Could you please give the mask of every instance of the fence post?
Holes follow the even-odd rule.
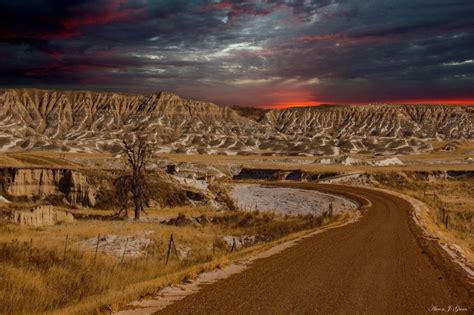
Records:
[[[171,245],[173,241],[173,234],[171,234],[169,242],[168,250],[167,251],[166,264],[168,263],[171,249]]]
[[[231,250],[232,253],[234,249],[235,247],[235,243],[236,245],[235,241],[235,237],[233,237],[233,242]]]
[[[178,262],[180,262],[180,260],[175,243],[174,239],[173,234],[171,234],[169,244],[167,253],[166,264],[168,263],[172,247],[175,253],[176,259],[177,257]]]
[[[446,215],[445,220],[445,228],[448,229],[449,217],[450,216]]]
[[[100,239],[100,233],[99,233],[97,238],[97,242],[95,251],[94,260],[94,264],[95,266],[97,256],[98,250]]]
[[[68,244],[68,234],[66,235],[65,244],[63,257],[63,261],[65,261],[66,257],[67,248]]]
[[[125,257],[128,244],[129,238],[127,237],[124,250],[121,261],[122,264],[123,262]]]
[[[173,237],[173,243],[172,241],[173,245],[173,247],[175,254],[176,257],[179,263],[180,261],[181,263],[180,258],[177,251],[176,245]]]

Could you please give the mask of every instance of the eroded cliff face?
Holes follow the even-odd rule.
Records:
[[[24,209],[16,209],[3,212],[5,219],[9,222],[21,225],[36,226],[36,227],[43,226],[47,226],[54,225],[58,223],[69,223],[74,221],[73,215],[67,212],[55,209],[52,205],[43,205],[42,206],[32,207]]]
[[[115,93],[98,93],[83,91],[53,91],[33,89],[10,89],[0,91],[0,151],[17,150],[56,150],[92,152],[97,151],[120,152],[120,141],[125,135],[138,134],[148,137],[157,151],[164,151],[192,153],[225,153],[230,154],[252,152],[291,154],[322,154],[373,153],[406,154],[432,150],[428,140],[474,139],[474,106],[407,105],[327,106],[278,110],[243,110],[201,101],[185,100],[174,94],[161,92],[149,95],[130,95]]]
[[[96,202],[96,196],[97,188],[89,182],[87,176],[78,171],[63,169],[18,168],[8,168],[3,170],[2,175],[4,189],[4,193],[9,197],[24,199],[39,200],[54,197],[62,199],[71,206],[94,206]]]
[[[116,196],[114,184],[118,174],[113,172],[96,173],[73,169],[39,168],[0,168],[0,195],[12,203],[20,202],[20,206],[24,201],[33,205],[50,204],[70,208],[92,207],[98,209],[120,209],[124,206]],[[150,176],[149,181],[150,201],[149,205],[155,207],[167,207],[213,203],[214,196],[205,194],[198,190],[180,185],[176,180],[163,172],[159,171]]]

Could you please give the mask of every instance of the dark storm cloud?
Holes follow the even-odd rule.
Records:
[[[472,88],[474,81],[474,5],[473,1],[375,0],[294,0],[205,1],[201,0],[83,0],[79,1],[39,0],[8,1],[0,0],[0,85],[5,86],[33,86],[67,88],[90,88],[100,90],[122,90],[130,92],[153,92],[159,90],[172,90],[186,97],[201,98],[229,104],[255,105],[324,102],[363,102],[410,99],[474,99]]]

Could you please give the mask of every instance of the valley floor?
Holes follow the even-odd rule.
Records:
[[[257,156],[217,156],[166,154],[156,157],[155,169],[164,169],[168,164],[181,169],[173,174],[165,174],[167,180],[156,184],[160,187],[173,183],[169,191],[159,193],[163,202],[175,202],[174,194],[190,202],[186,206],[150,207],[140,222],[112,219],[113,211],[100,208],[90,209],[61,208],[81,217],[77,221],[51,226],[26,227],[3,222],[0,228],[0,313],[27,313],[48,312],[71,313],[112,312],[130,301],[145,297],[154,297],[164,287],[196,278],[200,273],[222,267],[243,256],[260,251],[292,235],[351,219],[355,204],[339,196],[341,189],[329,195],[311,190],[314,182],[321,182],[380,187],[403,193],[423,201],[431,209],[428,213],[429,223],[434,231],[463,250],[468,258],[473,259],[474,200],[472,196],[474,165],[470,160],[474,155],[469,145],[460,151],[398,157],[391,159],[400,165],[386,165],[388,158],[358,155],[341,159],[333,157]],[[395,199],[376,194],[374,208],[356,225],[363,228],[359,231],[354,227],[343,228],[344,232],[324,232],[325,236],[303,241],[298,247],[282,253],[267,262],[272,267],[265,272],[260,261],[256,261],[257,268],[241,285],[259,287],[242,293],[232,284],[215,284],[223,290],[222,301],[235,306],[226,294],[235,289],[250,301],[268,284],[274,294],[293,294],[308,302],[308,289],[315,290],[328,305],[344,311],[350,304],[334,305],[335,298],[341,299],[347,295],[356,306],[361,306],[373,288],[380,288],[380,296],[374,297],[374,312],[392,312],[405,310],[397,304],[391,311],[377,302],[394,294],[398,301],[421,311],[426,310],[426,303],[465,303],[463,289],[453,284],[456,277],[448,257],[435,251],[431,243],[420,239],[408,216],[397,214],[396,209],[408,212],[404,204]],[[71,169],[94,176],[107,172],[113,174],[123,167],[123,161],[108,154],[30,152],[0,154],[0,165],[3,169],[18,168]],[[282,289],[289,284],[275,278],[288,268],[289,274],[280,279],[302,279],[305,275],[325,280],[320,284],[340,283],[340,289],[327,292],[317,285],[302,286],[290,285],[288,292]],[[238,182],[233,178],[246,168],[250,169],[247,173],[264,170],[265,180],[240,182],[227,197],[227,189]],[[264,306],[277,311],[305,311],[283,296],[273,307],[267,295]],[[410,273],[409,268],[422,266],[420,275],[412,274],[413,279],[405,279],[411,287],[403,289],[393,273]],[[440,300],[430,300],[420,297],[418,302],[411,300],[409,290],[417,290]],[[2,209],[25,206],[20,197],[17,201],[0,200]],[[427,287],[417,287],[413,280],[441,286],[436,292]],[[396,252],[387,250],[377,241],[379,237],[386,240]],[[396,285],[390,289],[379,282],[384,276]],[[344,283],[340,274],[345,274],[345,279],[354,277],[352,273],[363,272],[350,283]],[[345,265],[341,260],[362,263],[363,269]],[[382,266],[389,261],[386,274],[379,274],[375,264]],[[436,260],[435,270],[428,265],[423,255]],[[303,243],[319,254],[308,256],[307,248],[301,247]],[[293,264],[295,268],[274,262],[275,258]],[[268,276],[263,280],[252,274],[258,271]],[[223,204],[232,209],[232,204],[243,211],[222,209]],[[255,311],[247,302],[241,310]],[[199,300],[205,313],[209,305]],[[24,185],[32,188],[34,184],[25,179]],[[391,264],[397,260],[403,271]],[[366,195],[362,188],[355,188],[359,194]],[[369,274],[376,274],[375,281],[369,280]],[[392,237],[398,237],[403,241],[397,244]],[[384,237],[381,228],[391,232]],[[334,216],[328,214],[331,203]],[[317,307],[309,302],[304,307]],[[267,184],[284,185],[276,188]],[[97,176],[96,182],[106,178]],[[296,184],[306,180],[310,184]],[[190,201],[188,195],[198,197]],[[330,310],[321,306],[321,312]]]

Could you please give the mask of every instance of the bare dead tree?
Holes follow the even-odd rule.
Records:
[[[125,214],[128,214],[128,208],[131,194],[132,204],[133,202],[135,220],[140,219],[140,215],[149,200],[149,190],[146,178],[146,166],[151,157],[151,152],[150,147],[143,137],[138,136],[133,140],[123,140],[122,145],[127,158],[127,162],[130,169],[128,174],[119,177],[116,181],[116,188],[117,196],[119,199],[123,198],[120,203],[123,204],[119,214],[125,209]]]

